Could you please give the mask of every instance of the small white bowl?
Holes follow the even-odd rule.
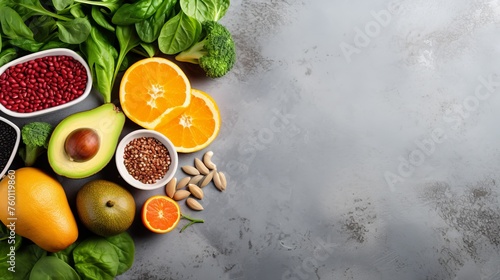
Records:
[[[165,136],[157,131],[145,129],[140,129],[132,132],[123,137],[117,147],[115,156],[116,164],[118,171],[124,180],[133,187],[144,190],[153,190],[165,186],[175,175],[178,165],[178,155],[174,146],[170,140]],[[124,164],[124,149],[127,144],[134,139],[142,137],[152,137],[158,139],[167,149],[170,155],[171,162],[168,170],[164,177],[152,184],[145,184],[134,178],[127,170]]]
[[[3,122],[7,124],[12,127],[15,131],[16,135],[16,139],[13,148],[10,152],[11,153],[9,159],[6,163],[5,167],[1,170],[0,177],[1,178],[5,175],[13,161],[16,155],[19,145],[21,136],[20,134],[20,130],[15,124],[8,120],[0,116],[0,122]],[[1,148],[5,149],[5,146]]]
[[[0,67],[0,76],[9,68],[16,65],[32,60],[43,57],[50,56],[69,56],[73,58],[79,62],[83,65],[86,71],[87,77],[87,82],[85,90],[83,94],[77,98],[63,104],[41,110],[36,111],[27,113],[22,113],[13,111],[8,109],[0,103],[0,110],[6,114],[14,117],[21,118],[25,118],[37,116],[49,113],[69,107],[74,105],[80,102],[86,98],[89,94],[92,88],[92,78],[91,73],[89,67],[87,63],[80,55],[73,51],[69,49],[61,48],[52,49],[41,51],[27,55],[14,60]]]

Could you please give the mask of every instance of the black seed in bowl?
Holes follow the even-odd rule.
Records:
[[[6,123],[0,120],[0,172],[5,168],[9,160],[15,146],[17,139],[17,135],[16,131],[13,127]]]

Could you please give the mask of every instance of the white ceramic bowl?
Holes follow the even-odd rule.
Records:
[[[20,130],[15,124],[8,120],[0,116],[0,122],[6,123],[8,125],[12,127],[15,131],[16,135],[16,139],[13,148],[10,152],[11,153],[9,159],[0,174],[0,178],[2,178],[4,174],[5,175],[13,161],[16,155],[19,145],[21,136],[20,134]],[[1,148],[5,149],[5,146]]]
[[[86,71],[87,77],[87,82],[85,90],[83,94],[77,98],[70,101],[64,104],[59,105],[40,110],[34,112],[24,113],[16,112],[8,109],[0,103],[0,110],[6,114],[14,117],[21,118],[25,118],[37,116],[45,114],[66,108],[76,104],[80,102],[86,98],[89,94],[92,88],[92,78],[89,67],[85,60],[81,56],[75,52],[69,49],[61,48],[55,48],[30,54],[19,58],[12,61],[0,67],[0,76],[9,68],[18,64],[22,63],[39,58],[49,56],[69,56],[73,58],[79,62],[83,65]]]
[[[144,190],[151,190],[163,187],[174,177],[178,166],[178,155],[174,146],[170,140],[162,134],[154,130],[140,129],[132,132],[123,137],[117,147],[115,157],[117,169],[124,180],[133,187]],[[141,137],[153,137],[159,140],[167,149],[169,151],[171,163],[167,172],[162,179],[160,179],[153,184],[145,184],[134,178],[127,170],[124,164],[124,150],[126,145],[132,140]]]

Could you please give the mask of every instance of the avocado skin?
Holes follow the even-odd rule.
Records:
[[[72,114],[61,121],[54,129],[50,138],[47,153],[49,163],[54,172],[62,176],[74,179],[79,179],[88,177],[100,171],[110,162],[114,155],[119,139],[122,130],[125,124],[126,117],[122,111],[112,103],[107,103],[93,109]],[[66,153],[64,145],[69,134],[75,130],[81,128],[90,128],[96,131],[100,140],[100,146],[98,151],[94,157],[87,161],[81,162],[72,161]]]

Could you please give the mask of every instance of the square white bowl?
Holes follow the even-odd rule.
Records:
[[[90,70],[88,65],[86,61],[78,54],[72,50],[63,48],[55,48],[34,53],[18,58],[0,67],[0,76],[9,68],[13,66],[43,57],[50,56],[68,56],[73,58],[83,65],[86,71],[87,77],[87,82],[86,87],[84,93],[80,96],[66,103],[52,107],[32,112],[26,113],[22,113],[13,111],[8,109],[0,103],[0,110],[6,114],[13,117],[22,118],[26,118],[31,117],[38,116],[49,113],[69,107],[74,105],[84,100],[89,94],[92,88],[92,78]]]
[[[6,163],[5,167],[0,172],[0,178],[1,178],[6,174],[16,155],[19,145],[21,136],[19,127],[18,127],[13,123],[7,119],[4,118],[0,116],[0,122],[3,122],[12,127],[15,131],[16,135],[16,139],[12,150],[9,159]],[[5,149],[5,146],[1,148]]]
[[[128,184],[138,189],[147,190],[153,190],[165,186],[175,175],[178,165],[178,154],[172,142],[165,136],[157,131],[145,129],[138,129],[124,136],[117,146],[115,157],[116,165],[119,173]],[[134,178],[127,170],[124,163],[124,151],[127,144],[134,139],[140,138],[143,137],[152,137],[160,141],[167,149],[169,153],[171,162],[168,170],[164,176],[153,184],[145,184]]]

